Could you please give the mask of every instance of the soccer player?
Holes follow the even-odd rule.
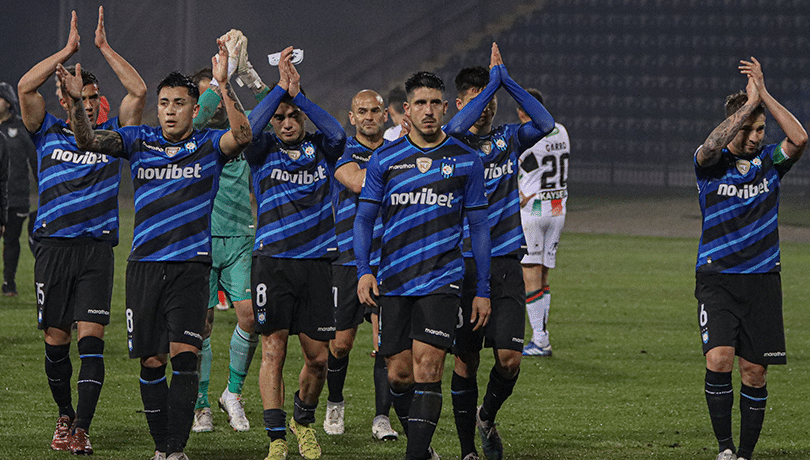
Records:
[[[111,130],[93,130],[76,100],[80,94],[78,80],[59,65],[57,72],[69,97],[69,106],[72,124],[79,148],[129,160],[135,193],[135,225],[132,250],[127,265],[127,340],[130,358],[140,358],[141,395],[150,431],[156,446],[155,459],[187,459],[184,450],[193,420],[195,396],[198,388],[197,355],[201,346],[209,288],[208,284],[211,267],[211,240],[210,219],[220,173],[228,159],[239,154],[250,141],[249,123],[240,104],[233,96],[227,77],[227,50],[223,41],[218,39],[219,53],[212,59],[213,75],[219,83],[231,130],[194,130],[193,118],[197,111],[198,87],[188,78],[174,71],[157,86],[159,127],[137,126]],[[172,367],[171,385],[167,384],[166,367],[170,356]]]
[[[356,127],[356,134],[348,139],[344,153],[337,162],[335,174],[336,181],[332,196],[336,217],[336,232],[339,257],[332,265],[333,287],[337,301],[336,318],[336,337],[329,343],[328,373],[327,378],[328,396],[324,430],[328,435],[344,434],[344,406],[343,389],[349,361],[349,353],[353,346],[359,324],[363,322],[365,308],[357,296],[357,272],[352,240],[353,225],[359,196],[365,177],[365,167],[373,152],[389,142],[383,138],[383,127],[387,119],[387,110],[380,95],[372,90],[362,90],[353,97],[349,114],[350,123]],[[384,358],[378,354],[375,358],[374,373],[376,415],[372,422],[372,433],[378,440],[396,440],[399,434],[390,426],[389,413],[392,404]],[[376,267],[379,263],[379,235],[377,231],[371,265]]]
[[[567,185],[570,145],[567,130],[562,124],[556,122],[551,133],[520,154],[518,176],[521,204],[521,220],[529,251],[521,261],[526,292],[526,309],[533,332],[531,341],[524,346],[522,354],[526,356],[551,357],[552,353],[547,327],[550,305],[550,289],[548,281],[549,270],[555,267],[557,247],[565,220],[567,197]],[[532,118],[521,108],[517,108],[518,116],[523,124]],[[528,93],[543,103],[542,94],[537,89],[527,89]]]
[[[388,94],[388,113],[394,125],[384,132],[384,138],[389,141],[393,141],[404,135],[403,130],[407,123],[403,124],[405,120],[403,109],[403,105],[406,100],[405,92],[400,86],[391,90]]]
[[[489,289],[490,244],[487,221],[487,203],[484,193],[484,170],[479,156],[471,149],[442,130],[441,121],[446,112],[447,102],[443,98],[444,85],[439,77],[429,72],[417,72],[406,83],[407,101],[403,108],[412,122],[410,133],[373,154],[367,166],[365,184],[361,193],[354,229],[354,247],[357,260],[358,296],[364,304],[380,307],[380,353],[386,357],[389,378],[398,415],[408,413],[406,459],[438,458],[430,445],[442,407],[441,379],[446,351],[452,345],[459,317],[463,267],[460,247],[463,217],[468,217],[478,280],[471,318],[476,331],[486,324],[490,314]],[[371,237],[378,210],[382,212],[383,226],[382,247],[379,271],[375,278],[369,266]]]
[[[781,179],[800,157],[807,143],[807,134],[798,120],[767,92],[760,63],[753,56],[750,61],[740,60],[739,70],[748,78],[746,91],[731,95],[726,100],[726,118],[695,152],[694,161],[703,221],[697,259],[695,296],[698,302],[698,319],[706,362],[705,393],[712,426],[719,445],[717,460],[750,460],[762,427],[768,394],[766,379],[768,365],[787,363],[782,311],[781,270],[777,219]],[[732,374],[736,354],[741,377],[739,449],[735,451],[731,424],[733,400]],[[780,143],[760,146],[765,133],[765,108],[769,111],[787,137]]]
[[[231,341],[231,359],[229,383],[219,401],[220,406],[228,415],[230,425],[237,431],[248,431],[249,422],[245,415],[241,398],[242,386],[259,337],[253,332],[253,316],[250,292],[250,258],[255,226],[250,202],[249,179],[249,168],[243,155],[238,155],[227,162],[220,176],[220,184],[215,198],[211,220],[212,246],[212,267],[209,283],[210,289],[203,344],[200,354],[200,378],[192,432],[208,432],[213,430],[213,421],[208,394],[212,360],[213,356],[210,343],[210,336],[213,326],[214,308],[219,302],[218,292],[222,289],[237,313],[237,323]],[[194,128],[229,129],[228,121],[222,101],[221,90],[208,67],[197,72],[191,79],[201,90],[199,101],[200,109],[194,120]]]
[[[19,113],[16,94],[12,86],[5,82],[0,82],[0,131],[6,138],[6,143],[8,150],[8,164],[7,175],[1,179],[8,180],[8,214],[3,235],[3,277],[2,294],[9,297],[18,295],[15,279],[20,253],[20,238],[25,220],[29,215],[29,168],[36,175],[36,149],[28,135]]]
[[[488,325],[474,331],[470,320],[475,289],[476,269],[468,242],[464,245],[465,279],[462,297],[462,321],[454,343],[455,366],[451,384],[455,421],[464,460],[478,460],[474,441],[476,424],[480,435],[485,456],[489,459],[502,459],[503,446],[494,422],[497,412],[512,392],[519,373],[525,322],[525,292],[519,258],[526,250],[520,218],[517,161],[519,153],[551,131],[554,121],[545,108],[510,77],[503,63],[497,44],[493,43],[489,71],[480,66],[463,68],[456,77],[455,83],[458,94],[456,104],[460,111],[447,125],[446,130],[477,151],[485,168],[485,186],[488,203],[488,223],[491,240],[491,295],[492,311]],[[493,128],[492,123],[497,110],[496,90],[504,88],[530,116],[529,122],[521,124],[507,124]],[[489,374],[489,381],[482,405],[476,410],[478,391],[476,376],[480,362],[480,351],[483,344],[494,349],[495,364]]]
[[[345,133],[337,120],[305,97],[300,87],[300,76],[291,61],[293,47],[288,47],[281,54],[279,65],[280,81],[249,115],[254,138],[245,155],[251,169],[258,208],[258,226],[254,247],[251,280],[256,325],[255,330],[262,335],[262,359],[260,371],[260,389],[263,403],[265,428],[271,440],[267,460],[286,459],[289,450],[285,435],[286,414],[283,410],[284,397],[283,366],[286,360],[288,336],[298,335],[304,357],[304,363],[294,397],[294,415],[288,426],[298,440],[299,451],[304,458],[316,459],[322,456],[313,425],[319,397],[326,379],[329,341],[335,337],[334,300],[332,294],[331,261],[337,254],[333,212],[331,202],[331,180],[335,163],[343,152],[346,141]],[[312,134],[304,131],[308,117],[319,130]],[[273,132],[263,131],[269,121],[273,126]]]
[[[38,90],[62,63],[79,50],[78,18],[73,11],[67,44],[63,49],[36,64],[18,82],[22,119],[37,149],[38,160],[39,204],[33,237],[37,241],[35,275],[39,329],[43,330],[45,343],[45,369],[52,395],[60,411],[51,445],[53,450],[69,450],[78,454],[89,454],[93,452],[88,433],[104,379],[104,326],[109,323],[113,278],[113,248],[118,242],[118,209],[117,196],[120,179],[120,163],[97,150],[79,148],[72,132],[75,128],[45,111],[45,102]],[[120,105],[119,116],[95,127],[109,129],[140,123],[146,95],[146,86],[136,70],[111,48],[107,40],[102,7],[100,7],[94,42],[127,91]],[[79,76],[77,95],[82,102],[77,105],[91,125],[96,123],[99,110],[99,83],[91,73],[84,71]],[[72,365],[69,354],[74,320],[77,324],[78,348],[81,364],[77,386],[79,403],[74,411],[71,396]],[[68,111],[72,98],[62,93],[59,103]]]

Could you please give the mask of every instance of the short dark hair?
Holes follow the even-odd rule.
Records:
[[[489,71],[481,66],[474,66],[461,69],[455,78],[455,86],[459,96],[462,95],[472,88],[484,89],[489,82]]]
[[[84,69],[81,69],[82,83],[83,86],[88,86],[86,85],[94,84],[98,86],[98,81],[94,74]],[[75,65],[71,65],[64,68],[72,75],[75,75],[75,69],[76,71]]]
[[[748,94],[743,89],[742,91],[728,95],[725,102],[725,113],[727,118],[738,111],[743,106],[748,102]],[[765,106],[761,103],[752,111],[751,116],[758,116],[765,113]]]
[[[426,88],[437,89],[444,93],[445,87],[443,82],[439,76],[431,72],[424,71],[420,71],[415,73],[406,81],[405,86],[406,95],[410,97],[416,88]]]
[[[403,111],[403,103],[406,102],[406,93],[402,87],[397,87],[388,92],[387,96],[388,106],[391,107],[395,107],[399,114]]]
[[[172,88],[179,87],[183,87],[187,88],[189,96],[195,99],[199,99],[200,94],[199,91],[199,87],[188,76],[184,75],[177,71],[173,71],[158,84],[157,93],[159,95],[162,88],[167,87]]]
[[[199,69],[196,73],[191,76],[191,79],[194,84],[199,85],[202,80],[213,80],[213,75],[211,67],[206,67]]]

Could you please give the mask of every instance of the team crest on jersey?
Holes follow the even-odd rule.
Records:
[[[709,335],[708,331],[704,331],[701,335],[702,335],[702,340],[704,344],[705,344],[709,342]]]
[[[740,174],[745,175],[750,170],[751,164],[748,160],[738,159],[736,162],[736,167]]]
[[[441,173],[444,178],[449,178],[453,175],[455,166],[454,164],[451,164],[445,161],[444,160],[441,164]]]
[[[754,158],[751,162],[754,166],[761,167],[762,163],[760,159],[761,158]]]
[[[304,155],[308,158],[312,159],[315,155],[315,148],[313,144],[309,142],[306,142],[303,146]]]
[[[16,128],[10,128],[9,127],[8,132],[9,137],[14,138],[18,133],[18,129]]]
[[[491,141],[487,141],[480,145],[481,152],[482,151],[488,155],[492,150],[492,146],[493,148]]]
[[[432,164],[432,159],[426,157],[416,158],[416,165],[418,169],[421,173],[426,173],[430,168]]]
[[[298,150],[281,150],[288,155],[291,160],[296,161],[300,158],[301,154],[302,153]]]
[[[496,147],[500,150],[503,151],[507,148],[507,144],[505,140],[502,138],[498,138],[495,142]]]
[[[190,141],[185,144],[185,148],[190,152],[194,152],[197,148],[197,146],[195,142],[194,141]]]
[[[165,150],[166,153],[168,157],[172,157],[176,155],[180,150],[182,148],[178,147],[167,147]]]
[[[261,311],[258,315],[258,321],[260,324],[264,324],[266,321],[266,313],[262,312]]]

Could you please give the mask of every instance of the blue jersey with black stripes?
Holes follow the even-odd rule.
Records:
[[[696,156],[694,161],[702,216],[702,233],[699,245],[696,269],[698,273],[715,273],[738,274],[780,272],[780,252],[777,220],[781,178],[791,167],[794,162],[784,155],[779,144],[763,146],[751,161],[739,158],[724,149],[719,162],[706,168],[698,166]]]
[[[117,244],[119,223],[118,208],[118,193],[120,181],[121,162],[117,159],[97,153],[79,150],[72,131],[64,121],[46,112],[41,128],[31,136],[37,150],[39,194],[37,216],[35,223],[34,238],[92,238]],[[118,129],[118,117],[97,125],[97,129]]]
[[[356,261],[353,246],[353,227],[356,214],[359,195],[345,187],[339,181],[335,180],[332,194],[333,206],[335,210],[335,227],[339,256],[333,264],[337,265],[356,266]],[[350,137],[347,141],[344,152],[338,161],[335,170],[348,163],[356,163],[361,169],[365,169],[374,151],[365,146],[354,137]],[[373,230],[370,262],[371,266],[378,266],[380,257],[380,239],[382,235],[382,220],[378,214]],[[382,145],[378,149],[388,144],[389,140],[384,140]]]
[[[520,216],[520,198],[518,184],[518,156],[526,147],[521,144],[518,134],[521,124],[506,124],[498,127],[485,136],[480,136],[470,133],[459,137],[463,142],[478,152],[484,166],[485,186],[488,202],[488,220],[490,231],[492,256],[521,255],[525,253],[526,247]],[[464,258],[472,258],[471,244],[469,227],[465,218],[463,253]]]
[[[366,181],[359,200],[380,204],[384,228],[378,282],[381,294],[393,296],[417,296],[445,293],[459,295],[464,269],[460,248],[464,210],[486,209],[487,203],[484,191],[484,169],[478,154],[455,138],[449,136],[435,148],[423,150],[411,143],[408,137],[402,138],[375,152],[367,166]]]
[[[272,132],[262,132],[244,152],[250,166],[258,208],[258,227],[255,239],[254,252],[260,255],[281,258],[298,258],[302,259],[335,258],[337,253],[331,193],[335,162],[342,152],[343,141],[340,151],[332,152],[325,134],[317,130],[314,134],[306,133],[303,139],[295,145],[286,145]]]
[[[211,217],[214,199],[218,189],[220,173],[228,159],[219,148],[220,139],[226,131],[205,129],[193,132],[191,136],[177,143],[168,142],[163,136],[161,127],[134,126],[117,129],[122,138],[124,147],[123,157],[129,160],[134,188],[135,220],[132,250],[128,260],[145,262],[160,261],[183,261],[211,263]]]

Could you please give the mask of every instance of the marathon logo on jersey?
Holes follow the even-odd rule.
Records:
[[[567,190],[558,190],[556,191],[550,191],[540,192],[540,201],[546,201],[563,199],[567,197]]]
[[[326,169],[323,166],[319,165],[316,171],[311,174],[307,171],[303,171],[291,174],[290,172],[276,168],[271,171],[270,178],[281,181],[286,182],[303,185],[309,185],[321,180],[327,179]]]
[[[446,161],[442,161],[440,169],[442,176],[446,179],[448,179],[453,176],[455,165],[450,163]]]
[[[51,155],[52,160],[68,163],[90,165],[101,163],[109,163],[109,158],[105,155],[93,152],[85,152],[81,154],[72,151],[59,149],[54,149]]]
[[[444,207],[452,207],[452,202],[454,198],[453,193],[443,194],[436,194],[432,188],[422,188],[421,191],[413,192],[392,193],[391,198],[391,205],[436,205]]]
[[[154,151],[160,152],[163,153],[164,151],[164,149],[162,147],[156,146],[151,145],[147,143],[143,143],[143,146],[148,149]]]
[[[416,166],[421,173],[425,173],[429,170],[432,165],[432,159],[426,157],[416,158]]]
[[[501,166],[494,164],[490,164],[485,170],[485,179],[489,180],[492,179],[496,179],[502,176],[510,175],[514,174],[514,164],[512,160],[508,159],[506,163]]]
[[[761,194],[770,192],[767,178],[764,178],[760,184],[743,184],[738,187],[733,184],[720,184],[716,193],[720,196],[732,197],[736,196],[738,198],[744,199],[753,198]]]
[[[416,167],[416,165],[414,164],[407,163],[405,164],[398,164],[389,166],[389,170],[411,169],[412,169]]]
[[[354,153],[352,155],[352,159],[365,163],[367,163],[370,159],[370,157],[365,157],[361,155]]]
[[[192,166],[182,167],[174,164],[170,164],[163,167],[146,168],[140,167],[137,171],[136,178],[146,180],[169,180],[180,179],[201,178],[201,165],[198,163]]]

